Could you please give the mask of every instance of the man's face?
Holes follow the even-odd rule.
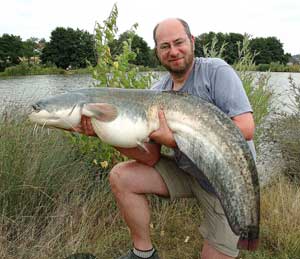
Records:
[[[157,43],[156,50],[157,55],[161,63],[170,73],[175,74],[185,74],[193,63],[194,55],[194,38],[189,39],[185,31],[183,26],[180,22],[176,20],[177,21],[167,21],[159,25],[156,32],[156,39]]]

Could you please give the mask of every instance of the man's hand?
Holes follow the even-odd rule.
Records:
[[[160,125],[159,128],[155,131],[154,131],[150,134],[149,138],[160,144],[162,144],[168,147],[173,148],[177,147],[177,145],[176,143],[172,132],[168,126],[163,110],[161,110],[158,112],[159,124]]]
[[[92,126],[90,117],[84,116],[86,115],[82,115],[81,120],[81,124],[77,127],[73,129],[76,132],[82,133],[88,136],[96,136],[96,135],[95,131],[94,131]]]

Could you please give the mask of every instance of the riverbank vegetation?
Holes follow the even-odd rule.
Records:
[[[70,70],[66,70],[62,68],[58,68],[57,66],[53,65],[32,64],[28,64],[27,62],[20,63],[20,64],[6,68],[4,72],[0,73],[0,77],[24,76],[31,75],[45,75],[60,74],[64,75],[75,74],[86,74],[91,73],[91,69],[88,67],[89,68],[74,69]]]
[[[94,254],[100,259],[116,258],[127,251],[131,246],[128,229],[121,219],[108,183],[107,175],[111,167],[125,158],[115,150],[103,144],[96,138],[90,138],[57,130],[35,129],[17,107],[8,107],[0,122],[0,258],[15,259],[52,259],[63,258],[75,252],[86,252]],[[276,134],[267,133],[281,143],[287,170],[261,189],[261,234],[260,248],[255,252],[241,252],[240,259],[267,259],[300,258],[300,187],[295,177],[287,177],[293,168],[293,175],[298,172],[300,167],[291,160],[291,156],[298,160],[300,148],[298,126],[288,128],[287,124],[296,121],[300,126],[300,118],[295,116],[300,113],[300,87],[291,81],[290,84],[295,94],[292,104],[294,114],[281,114],[273,128]],[[193,259],[200,258],[199,252],[203,241],[198,229],[202,219],[202,212],[194,200],[189,199],[172,202],[149,196],[152,210],[151,235],[155,246],[158,250],[162,259],[172,259],[176,258]],[[267,76],[254,81],[253,74],[248,72],[253,63],[253,59],[248,50],[246,40],[240,48],[241,57],[235,64],[239,69],[242,80],[254,110],[254,114],[258,129],[262,125],[270,111],[270,102],[272,94],[267,87]],[[108,50],[102,54],[109,60],[107,69],[112,69],[113,76],[106,77],[96,67],[92,75],[98,80],[112,80],[112,83],[120,81],[126,84],[135,78],[126,76],[132,70],[128,66],[130,41],[125,42],[123,52],[113,58]],[[109,42],[104,35],[110,35],[112,26],[99,26],[98,31],[98,47],[106,50]],[[115,26],[117,13],[113,11],[106,22]],[[256,131],[255,140],[258,145],[261,140],[261,131]],[[278,133],[282,132],[282,127],[286,127],[287,133],[278,138]],[[146,87],[148,82],[146,77],[144,82]],[[298,141],[291,144],[298,137]]]
[[[92,68],[88,67],[87,68],[71,69],[65,69],[59,68],[54,65],[47,65],[37,64],[29,65],[25,62],[17,65],[6,68],[4,72],[0,72],[0,77],[24,76],[31,75],[42,75],[61,74],[65,75],[76,74],[92,74]],[[276,63],[272,64],[263,64],[257,65],[253,64],[250,71],[267,72],[281,72],[296,73],[300,72],[300,65],[294,64],[289,66]],[[138,66],[140,72],[160,72],[165,71],[163,67],[150,68],[142,66]],[[132,66],[135,67],[137,66]]]

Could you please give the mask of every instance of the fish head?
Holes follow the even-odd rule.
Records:
[[[42,99],[33,104],[32,105],[32,111],[29,115],[29,118],[32,122],[43,126],[64,129],[71,129],[76,127],[80,124],[82,112],[82,107],[86,101],[85,96],[78,93],[68,93],[55,96],[48,98]]]

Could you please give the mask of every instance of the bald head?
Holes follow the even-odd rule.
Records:
[[[156,25],[153,31],[153,37],[155,44],[156,47],[157,45],[157,31],[163,27],[179,26],[177,25],[180,24],[183,28],[186,34],[190,40],[192,39],[192,35],[190,31],[189,25],[183,20],[179,18],[169,18],[162,21]]]

